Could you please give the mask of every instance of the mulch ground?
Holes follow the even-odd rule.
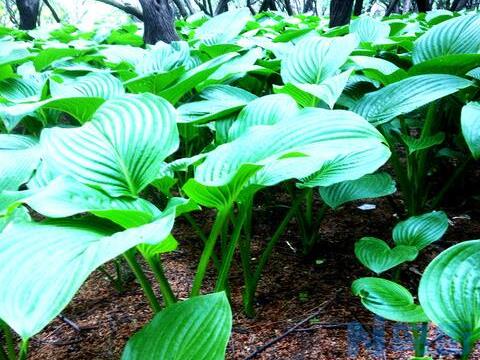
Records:
[[[241,271],[234,270],[231,277],[232,298],[234,313],[233,333],[227,352],[227,359],[245,359],[263,345],[286,332],[300,322],[304,323],[277,342],[258,354],[254,359],[290,359],[295,360],[320,359],[409,359],[412,353],[407,331],[403,327],[374,318],[349,291],[353,279],[372,275],[360,266],[353,253],[354,242],[363,236],[374,236],[390,240],[391,230],[398,220],[399,199],[392,198],[367,201],[377,206],[375,210],[363,211],[357,208],[364,202],[353,203],[336,211],[329,210],[321,228],[321,243],[312,259],[307,261],[300,256],[297,247],[299,242],[297,228],[293,223],[275,250],[259,287],[256,306],[257,314],[254,319],[248,319],[241,313]],[[124,293],[118,293],[98,270],[89,279],[63,314],[80,327],[80,331],[59,318],[32,340],[31,359],[82,359],[97,360],[118,359],[127,340],[151,318],[152,314],[139,286],[132,280]],[[414,262],[405,266],[402,272],[402,283],[414,289],[426,264],[444,249],[460,241],[480,238],[480,213],[461,206],[447,212],[452,222],[443,240],[431,246]],[[175,235],[180,243],[178,250],[163,257],[169,279],[179,299],[187,297],[201,248],[189,225],[180,219],[175,228]],[[259,247],[273,232],[284,209],[270,206],[268,200],[265,207],[255,208],[255,242]],[[435,359],[454,359],[459,347],[432,327],[430,331],[430,352]],[[211,220],[209,216],[198,221],[208,230]],[[212,286],[211,277],[204,286],[207,291]],[[317,311],[318,315],[307,321],[303,321]],[[480,359],[478,348],[472,359]]]

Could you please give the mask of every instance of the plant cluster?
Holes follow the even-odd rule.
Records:
[[[152,321],[129,340],[121,359],[223,359],[232,324],[229,302],[229,276],[237,250],[244,279],[243,300],[245,313],[253,317],[256,290],[273,249],[293,219],[298,227],[303,255],[309,255],[320,242],[318,228],[329,207],[334,209],[350,201],[394,194],[397,182],[409,218],[393,229],[394,249],[381,239],[363,238],[356,245],[355,254],[364,265],[378,274],[415,259],[419,252],[442,236],[448,224],[444,212],[432,212],[480,156],[480,14],[442,11],[385,18],[358,17],[348,26],[328,29],[328,19],[302,15],[290,17],[275,13],[262,13],[252,17],[248,9],[238,9],[210,19],[198,14],[176,24],[183,41],[144,46],[134,24],[86,33],[67,25],[50,32],[40,29],[27,32],[0,28],[0,315],[4,344],[0,349],[0,359],[26,359],[29,340],[64,310],[89,275],[100,267],[118,287],[124,280],[119,270],[114,276],[102,269],[107,261],[126,262],[142,287],[155,315]],[[465,359],[480,336],[479,241],[468,241],[447,250],[428,266],[419,288],[420,306],[403,286],[382,278],[358,279],[352,288],[368,309],[388,319],[422,324],[431,320],[464,345]],[[178,242],[171,234],[176,217],[185,217],[203,245],[188,300],[178,301],[164,271],[161,255],[175,250]],[[252,213],[261,193],[286,192],[291,203],[277,227],[256,258],[252,258],[254,224]],[[202,286],[210,262],[216,270],[214,293],[201,296]],[[212,211],[215,219],[208,233],[191,212]],[[151,268],[162,294],[157,298],[141,264]],[[417,356],[421,356],[425,325],[419,327]],[[11,328],[22,339],[17,349]],[[433,187],[432,179],[444,174]]]

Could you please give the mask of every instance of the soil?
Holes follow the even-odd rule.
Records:
[[[399,220],[397,213],[401,206],[399,198],[366,201],[377,208],[365,212],[357,207],[365,201],[350,204],[335,211],[329,210],[321,227],[321,243],[313,259],[306,260],[299,255],[299,238],[296,226],[293,222],[275,250],[259,287],[256,306],[257,316],[252,320],[242,315],[241,300],[242,275],[237,262],[231,277],[232,301],[234,312],[233,333],[227,350],[227,359],[245,359],[257,349],[269,341],[281,335],[322,307],[318,315],[257,355],[255,359],[329,360],[338,359],[409,359],[412,354],[410,342],[405,327],[374,318],[349,291],[353,279],[372,275],[360,265],[353,254],[354,242],[364,236],[374,236],[390,240],[391,229]],[[128,338],[145,324],[152,316],[147,302],[137,284],[132,280],[123,293],[118,293],[98,270],[87,281],[63,315],[80,327],[80,331],[59,318],[32,340],[30,359],[66,359],[71,360],[82,359],[97,360],[118,359]],[[426,264],[442,250],[460,241],[480,238],[480,212],[465,209],[475,207],[462,205],[447,211],[452,224],[443,240],[432,245],[414,262],[405,266],[402,271],[402,283],[414,289]],[[181,299],[187,297],[201,248],[199,241],[187,223],[179,219],[175,227],[175,236],[180,243],[178,250],[163,257],[166,271],[176,294]],[[272,233],[285,208],[271,206],[272,201],[260,202],[268,205],[255,209],[254,220],[255,243],[260,246]],[[459,346],[431,326],[429,352],[436,359],[454,359]],[[196,214],[198,222],[206,229],[211,225],[211,216],[200,218]],[[212,288],[212,275],[205,285],[205,292]],[[480,352],[478,348],[472,359],[480,359]],[[371,342],[361,342],[362,336]]]

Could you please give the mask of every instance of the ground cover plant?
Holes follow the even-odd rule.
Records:
[[[145,45],[134,22],[113,29],[84,32],[71,25],[28,31],[0,27],[0,359],[27,359],[30,341],[63,312],[92,272],[99,270],[120,293],[134,277],[154,313],[151,321],[127,341],[121,359],[224,359],[232,327],[232,270],[241,269],[242,312],[254,319],[257,291],[276,246],[292,224],[299,235],[297,256],[306,262],[319,261],[324,245],[320,229],[323,222],[345,204],[364,199],[398,196],[397,215],[401,220],[392,230],[392,243],[366,234],[354,246],[358,261],[375,275],[354,280],[351,290],[368,310],[386,319],[411,324],[417,358],[427,358],[426,341],[429,321],[463,346],[461,358],[468,359],[480,337],[479,240],[457,239],[459,243],[444,251],[428,265],[416,289],[401,283],[405,263],[413,262],[447,231],[449,220],[443,208],[467,182],[477,179],[480,154],[480,13],[440,11],[382,17],[356,16],[349,25],[330,28],[327,18],[304,14],[292,16],[275,12],[261,12],[253,16],[248,8],[238,8],[213,17],[194,15],[176,23],[179,40]],[[180,246],[172,233],[178,221],[185,221],[201,246],[188,298],[179,298],[164,268],[163,257]],[[255,241],[255,209],[268,201],[279,220],[263,242]],[[204,286],[207,273],[213,272],[214,286]],[[211,227],[202,223],[201,213],[212,217]],[[410,292],[418,289],[418,302]],[[279,204],[280,195],[288,205]]]

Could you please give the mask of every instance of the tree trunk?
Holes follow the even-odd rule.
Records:
[[[402,8],[402,13],[406,13],[410,12],[411,8],[411,0],[404,0]]]
[[[144,40],[146,44],[154,44],[160,40],[169,43],[179,39],[174,26],[174,18],[172,9],[167,0],[139,0],[143,11],[144,23]]]
[[[277,9],[275,2],[275,0],[264,0],[261,5],[259,11],[260,12],[267,11],[269,10],[276,11]]]
[[[16,2],[20,17],[20,23],[19,28],[23,30],[30,30],[35,28],[36,26],[39,13],[39,0],[16,0]]]
[[[416,0],[417,7],[419,12],[426,12],[431,10],[431,5],[429,0]]]
[[[392,0],[386,10],[385,15],[385,16],[389,16],[390,15],[394,12],[398,5],[399,0]]]
[[[467,3],[467,0],[454,0],[451,7],[451,11],[458,11],[466,7]]]
[[[228,4],[229,0],[219,0],[219,1],[215,10],[215,15],[219,15],[220,14],[228,11]]]
[[[312,0],[305,0],[303,9],[303,13],[304,13],[315,10],[314,9],[314,1]]]
[[[360,16],[362,14],[363,6],[363,0],[356,0],[355,2],[353,14],[356,16]]]
[[[340,26],[344,25],[349,24],[351,18],[353,3],[354,0],[331,0],[330,5],[330,22],[329,26],[331,27]]]
[[[290,0],[284,0],[285,5],[285,9],[288,15],[291,16],[293,15],[293,10],[291,5]]]

